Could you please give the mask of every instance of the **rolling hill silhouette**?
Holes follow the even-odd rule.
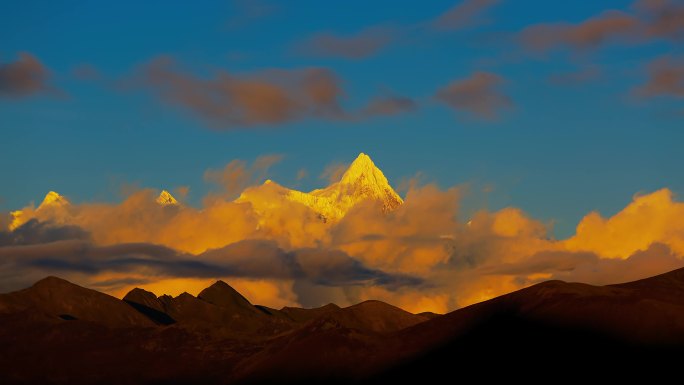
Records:
[[[684,349],[684,268],[644,280],[605,286],[549,281],[443,315],[409,313],[377,300],[342,308],[332,304],[312,309],[286,307],[279,310],[253,304],[226,283],[218,281],[195,297],[185,292],[177,297],[161,296],[138,288],[131,291],[121,300],[51,276],[29,288],[0,296],[0,383],[9,383],[291,383],[320,382],[331,383],[419,383],[476,377],[482,380],[526,379],[533,382],[551,379],[576,380],[632,380],[642,377],[652,380],[677,373]]]

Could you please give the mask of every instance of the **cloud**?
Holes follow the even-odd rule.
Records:
[[[483,13],[498,3],[499,3],[499,0],[464,0],[459,3],[448,10],[431,22],[434,28],[445,30],[451,30],[464,28],[472,25],[481,23],[482,21],[481,17]]]
[[[236,30],[261,21],[266,18],[273,15],[278,10],[278,6],[266,1],[258,0],[235,0],[231,2],[232,10],[231,15],[226,22],[226,27],[231,30]]]
[[[416,103],[405,97],[375,97],[364,107],[356,111],[343,109],[340,102],[344,95],[340,80],[331,70],[315,67],[296,69],[271,69],[251,74],[234,75],[220,69],[211,77],[200,77],[183,70],[170,57],[159,57],[142,66],[135,75],[123,82],[127,89],[141,88],[149,90],[165,102],[182,107],[203,120],[216,130],[231,130],[262,126],[275,126],[310,119],[356,121],[380,115],[392,115],[415,109]]]
[[[560,47],[568,47],[578,49],[586,49],[595,48],[608,41],[623,38],[637,37],[640,21],[634,16],[621,11],[607,11],[599,15],[576,24],[566,23],[550,23],[534,25],[526,28],[521,32],[520,37],[523,45],[532,50],[539,51],[545,51]]]
[[[644,20],[644,34],[649,37],[660,37],[678,40],[684,37],[684,3],[676,0],[672,1],[668,0],[642,0],[636,2],[634,7],[639,13]]]
[[[426,32],[445,31],[462,29],[486,22],[483,16],[490,8],[497,4],[500,0],[464,0],[454,6],[433,19],[425,20],[412,25],[407,24],[397,26],[377,25],[364,28],[355,33],[343,35],[332,33],[328,31],[317,33],[296,46],[297,51],[311,56],[341,58],[351,60],[360,60],[376,55],[389,46],[416,38],[420,39],[425,37]]]
[[[300,50],[310,55],[325,57],[336,57],[355,60],[369,57],[376,54],[392,42],[396,36],[396,32],[388,28],[376,27],[363,30],[353,36],[341,36],[328,33],[318,33],[306,41],[301,45]]]
[[[684,5],[681,1],[657,0],[641,0],[633,4],[631,12],[609,10],[578,23],[569,23],[565,22],[536,24],[526,28],[520,33],[519,37],[523,45],[532,51],[546,51],[563,47],[581,50],[595,49],[607,43],[617,41],[628,44],[644,43],[657,39],[665,39],[680,41],[684,36]]]
[[[447,261],[449,256],[448,249],[449,239],[443,236],[456,233],[460,226],[455,217],[458,205],[459,189],[453,188],[443,192],[433,185],[409,190],[403,204],[393,211],[383,215],[381,207],[370,202],[354,207],[331,231],[331,244],[358,259],[368,266],[386,271],[414,274],[423,274],[429,272],[434,266]]]
[[[417,104],[413,99],[400,96],[394,96],[390,97],[381,97],[371,100],[361,113],[362,116],[372,117],[373,116],[381,116],[394,115],[415,110],[417,108]]]
[[[456,110],[467,112],[479,118],[488,119],[496,118],[500,110],[512,106],[512,101],[498,89],[505,80],[498,75],[493,73],[480,71],[474,73],[468,78],[457,80],[452,82],[444,88],[439,89],[435,95],[436,99]]]
[[[684,97],[684,59],[666,56],[657,59],[650,63],[648,67],[648,81],[643,85],[635,89],[635,93],[639,96],[647,98],[655,97],[659,96]]]
[[[601,75],[601,70],[595,66],[589,66],[576,71],[553,74],[548,79],[550,83],[556,85],[569,86],[583,84],[598,79]]]
[[[286,252],[273,241],[259,240],[245,240],[195,255],[180,252],[164,246],[145,243],[126,243],[104,246],[76,238],[65,240],[52,241],[52,236],[44,239],[45,243],[31,244],[13,244],[0,246],[0,263],[3,275],[14,289],[18,279],[25,286],[33,283],[25,277],[52,275],[71,277],[89,276],[88,281],[111,288],[163,280],[190,279],[204,279],[220,277],[266,282],[299,280],[325,286],[360,286],[374,285],[396,287],[421,284],[422,280],[405,275],[394,275],[369,268],[341,251],[329,249],[297,249]],[[24,225],[12,233],[21,232],[24,236],[31,231],[37,233],[29,239],[37,240],[51,224],[36,224],[35,219],[31,226]],[[112,278],[123,276],[128,277],[124,280]],[[55,232],[65,228],[52,227]]]
[[[575,235],[558,241],[551,236],[552,224],[539,221],[517,207],[506,207],[496,211],[479,210],[464,220],[459,206],[468,189],[456,186],[443,190],[433,184],[410,184],[402,205],[387,213],[376,201],[361,202],[338,221],[324,221],[307,206],[281,198],[288,190],[274,182],[247,188],[243,194],[261,194],[249,203],[222,194],[205,198],[201,207],[157,205],[154,201],[159,191],[147,189],[136,191],[119,203],[74,203],[53,209],[26,210],[26,222],[12,231],[0,231],[0,290],[22,288],[50,273],[118,295],[138,285],[161,294],[203,289],[218,278],[238,285],[264,304],[317,306],[332,302],[344,305],[375,297],[414,311],[447,311],[513,291],[547,279],[573,280],[597,285],[637,279],[684,266],[684,206],[668,188],[635,196],[618,213],[607,217],[595,212],[587,214],[578,224]],[[232,168],[216,171],[216,181],[228,180],[237,190],[276,161],[279,157],[264,157],[250,165],[243,161],[239,174],[246,183],[232,183]]]
[[[296,176],[296,180],[299,181],[304,179],[308,177],[308,171],[305,169],[303,168],[298,170]]]
[[[250,167],[244,160],[234,160],[230,162],[221,170],[216,170],[210,169],[205,172],[204,179],[217,185],[223,188],[228,197],[235,197],[249,186],[261,182],[267,174],[270,167],[282,160],[284,156],[277,154],[259,156]]]
[[[183,107],[211,124],[213,128],[222,130],[265,125],[273,125],[297,121],[312,117],[332,119],[343,119],[343,113],[339,104],[339,99],[343,94],[339,79],[329,70],[322,68],[284,69],[272,69],[249,75],[232,75],[224,71],[218,71],[213,77],[203,78],[181,70],[171,58],[161,57],[151,61],[142,67],[130,83],[144,86],[169,103]]]
[[[344,173],[349,167],[348,163],[335,162],[327,165],[322,173],[319,177],[319,179],[326,179],[329,183],[333,183],[339,181]]]
[[[593,252],[604,258],[626,258],[638,251],[645,250],[653,243],[661,243],[666,245],[679,255],[684,255],[684,203],[676,202],[672,192],[668,189],[662,189],[652,193],[643,195],[636,195],[631,203],[618,213],[609,218],[604,218],[598,212],[593,212],[585,216],[578,225],[574,236],[564,241],[564,246],[568,249],[574,251],[586,251]]]
[[[51,222],[41,222],[34,217],[12,231],[0,231],[0,247],[38,244],[66,240],[90,240],[90,235],[88,232],[77,226],[69,225],[58,225]]]
[[[20,52],[17,61],[6,63],[0,63],[0,97],[16,98],[20,98],[47,91],[54,90],[48,83],[50,76],[48,69],[32,54],[25,52]]]
[[[544,279],[556,279],[573,282],[579,282],[597,285],[606,285],[633,281],[652,276],[684,267],[684,260],[667,246],[659,243],[653,243],[642,251],[636,251],[623,260],[605,259],[591,252],[577,252],[561,251],[541,252],[532,256],[522,263],[512,264],[489,265],[479,269],[483,274],[510,275],[521,277],[544,274]]]
[[[75,204],[55,210],[39,210],[31,211],[30,207],[22,210],[25,216],[34,217],[42,221],[52,221],[56,223],[74,225],[87,230],[96,244],[107,245],[122,243],[150,243],[163,244],[175,249],[196,254],[211,248],[216,248],[257,235],[258,220],[249,204],[232,202],[223,198],[226,194],[208,195],[204,200],[204,204],[199,208],[184,205],[178,206],[162,206],[154,202],[160,191],[151,189],[142,189],[131,194],[124,201],[115,204],[103,203],[93,203]]]

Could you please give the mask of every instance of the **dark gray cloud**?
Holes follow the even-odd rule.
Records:
[[[21,281],[22,276],[32,277],[51,275],[66,275],[73,273],[92,275],[106,272],[125,273],[142,273],[150,277],[201,278],[229,277],[265,279],[290,279],[307,281],[317,285],[330,286],[368,285],[373,284],[395,287],[421,284],[421,280],[407,276],[389,274],[365,266],[342,251],[325,249],[300,249],[286,251],[278,247],[275,242],[259,240],[245,240],[196,255],[180,252],[164,246],[145,243],[130,243],[102,246],[91,243],[86,232],[74,226],[56,226],[52,224],[31,221],[10,233],[3,233],[3,242],[0,246],[0,276],[11,277],[13,282],[21,282],[25,285],[33,283]]]
[[[7,246],[28,245],[46,243],[64,240],[90,240],[90,234],[80,227],[71,225],[58,225],[52,222],[41,222],[34,218],[28,221],[12,231],[0,231],[0,247]]]
[[[512,106],[512,102],[509,97],[504,94],[499,90],[504,81],[502,77],[496,74],[488,72],[475,72],[469,78],[461,79],[452,82],[448,85],[438,90],[435,96],[437,100],[441,101],[456,110],[467,112],[479,118],[489,119],[496,118],[500,111],[505,108]]]
[[[626,259],[610,259],[600,258],[596,254],[588,252],[546,251],[538,253],[520,262],[489,264],[479,268],[478,272],[483,274],[506,275],[517,275],[523,280],[528,276],[547,272],[551,276],[545,279],[556,279],[574,282],[580,282],[598,285],[612,284],[632,281],[660,274],[684,267],[684,261],[672,252],[668,246],[658,243],[654,243],[645,250],[636,252]]]
[[[52,88],[47,84],[50,76],[48,69],[34,56],[29,53],[21,52],[16,62],[0,63],[0,97],[19,98],[50,90]]]

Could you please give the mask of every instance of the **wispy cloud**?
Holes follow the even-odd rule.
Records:
[[[483,16],[486,11],[497,4],[500,0],[463,0],[442,14],[432,21],[433,27],[444,30],[452,30],[465,28],[483,22]]]
[[[202,78],[179,68],[172,58],[162,57],[153,60],[142,67],[133,82],[145,86],[167,102],[183,107],[208,122],[217,129],[232,129],[251,126],[280,124],[300,120],[311,117],[320,117],[332,119],[339,118],[343,115],[338,99],[343,95],[339,80],[331,71],[321,68],[309,68],[290,70],[272,69],[249,75],[232,75],[224,71],[219,71],[211,78]]]
[[[578,23],[561,22],[536,24],[525,28],[519,35],[522,44],[530,50],[539,51],[546,51],[558,48],[568,48],[578,50],[596,49],[608,43],[617,42],[625,44],[637,44],[644,43],[657,39],[665,39],[677,41],[684,37],[684,3],[676,0],[641,0],[634,3],[631,10],[626,11],[618,10],[608,10]]]
[[[657,59],[651,62],[648,67],[648,79],[646,83],[636,88],[634,92],[639,96],[648,98],[660,96],[667,96],[680,98],[684,97],[684,58],[678,58],[670,56],[666,56]]]
[[[341,101],[345,95],[341,80],[331,70],[315,67],[296,69],[270,69],[248,74],[235,75],[219,70],[211,77],[201,77],[180,68],[174,60],[168,57],[159,57],[141,67],[136,74],[123,82],[126,88],[142,88],[150,91],[164,101],[181,107],[207,122],[209,126],[217,130],[232,130],[267,126],[273,127],[308,119],[336,120],[353,122],[379,115],[393,115],[413,109],[416,105],[406,97],[374,98],[365,106],[356,111],[343,108]]]
[[[317,33],[306,41],[300,46],[300,50],[308,55],[326,57],[338,57],[348,59],[362,59],[374,55],[391,43],[396,38],[397,32],[387,27],[373,27],[361,31],[355,34],[343,36],[325,32]]]
[[[17,98],[25,97],[44,92],[57,90],[49,85],[50,72],[36,57],[29,53],[25,52],[20,52],[16,61],[5,63],[0,63],[0,97]]]
[[[639,20],[632,15],[621,11],[607,11],[605,13],[576,24],[568,23],[548,23],[529,26],[521,32],[520,37],[523,45],[532,50],[539,51],[545,51],[560,47],[567,47],[577,49],[584,49],[597,48],[602,44],[614,40],[638,37]]]
[[[510,98],[501,92],[500,87],[504,82],[503,78],[496,74],[488,72],[475,72],[468,78],[456,80],[444,87],[438,90],[435,96],[436,99],[456,110],[469,113],[476,117],[484,119],[491,119],[496,118],[502,109],[512,106],[512,102]]]

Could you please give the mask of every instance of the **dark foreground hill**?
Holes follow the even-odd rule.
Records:
[[[253,304],[224,282],[219,281],[195,297],[186,293],[177,297],[161,296],[139,289],[133,290],[122,300],[50,276],[27,289],[0,295],[0,383],[112,384],[159,383],[345,383],[349,382],[388,383],[464,382],[468,379],[489,380],[521,380],[531,382],[657,379],[680,374],[684,353],[684,269],[635,282],[600,287],[552,280],[444,315],[425,314],[417,315],[378,301],[369,301],[345,308],[330,304],[317,309],[284,308],[279,310]]]

